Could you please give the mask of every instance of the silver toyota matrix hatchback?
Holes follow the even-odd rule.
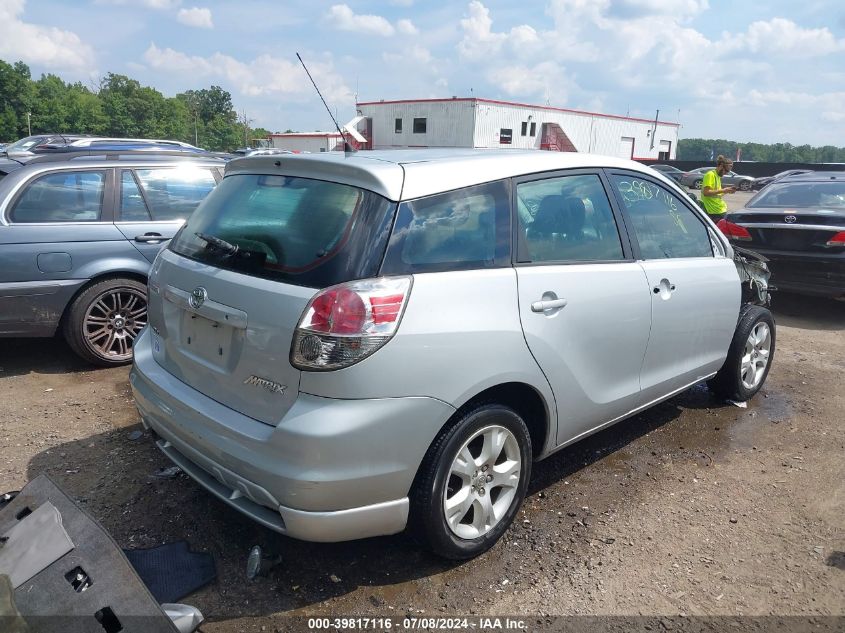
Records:
[[[214,495],[272,530],[309,541],[338,541],[410,531],[430,549],[448,558],[468,558],[489,549],[510,525],[526,493],[533,461],[704,381],[723,397],[746,401],[764,383],[775,350],[775,326],[766,305],[766,269],[733,247],[680,188],[654,171],[630,161],[582,154],[533,151],[414,150],[243,158],[227,164],[225,177],[155,260],[149,278],[149,325],[136,340],[131,383],[143,421],[167,456]]]

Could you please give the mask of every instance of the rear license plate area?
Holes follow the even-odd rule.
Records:
[[[193,313],[183,312],[180,346],[185,353],[217,366],[224,367],[228,366],[231,356],[233,347],[233,328]]]

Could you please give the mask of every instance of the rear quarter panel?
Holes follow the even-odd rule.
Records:
[[[516,273],[511,267],[502,269],[420,274],[415,275],[410,298],[397,333],[385,346],[370,357],[346,369],[330,372],[302,372],[300,390],[309,394],[333,398],[379,398],[425,396],[438,399],[458,408],[486,389],[506,382],[521,382],[533,387],[546,403],[549,419],[549,437],[555,438],[557,422],[553,396],[548,383],[527,347],[519,318]]]

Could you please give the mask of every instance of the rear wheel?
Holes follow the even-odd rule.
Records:
[[[525,496],[531,469],[531,442],[529,432],[522,418],[512,409],[500,405],[486,404],[469,411],[453,425],[443,430],[435,440],[425,456],[412,491],[409,528],[422,543],[437,554],[452,559],[466,559],[479,555],[494,545],[512,522]]]
[[[769,309],[754,305],[745,305],[741,315],[724,365],[713,379],[708,384],[715,393],[728,399],[739,401],[748,400],[756,394],[764,383],[770,369],[775,350],[775,324]]]
[[[694,188],[699,190],[702,189],[702,179],[696,179],[693,184],[693,186]]]
[[[64,323],[64,336],[75,353],[91,363],[102,366],[111,366],[129,363],[132,359],[134,340],[147,321],[147,298],[145,285],[132,279],[114,278],[95,283],[82,292],[71,304]]]
[[[751,190],[751,181],[746,180],[742,180],[739,185],[739,189],[743,191],[747,191]]]

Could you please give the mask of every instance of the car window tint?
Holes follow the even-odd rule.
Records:
[[[15,204],[10,216],[11,221],[18,223],[70,222],[87,222],[99,220],[102,208],[105,179],[105,171],[68,171],[41,176],[27,186]]]
[[[630,216],[643,259],[683,258],[690,257],[711,257],[713,254],[707,229],[701,220],[674,194],[661,186],[636,176],[611,175],[611,180]]]
[[[767,188],[747,205],[749,208],[772,207],[833,207],[840,208],[845,207],[845,182],[832,181],[834,182],[810,183],[792,183],[774,184]]]
[[[170,247],[175,253],[214,265],[240,271],[251,275],[312,287],[323,287],[376,274],[381,260],[396,205],[372,192],[339,183],[278,175],[239,174],[227,176],[171,242]],[[238,247],[243,256],[231,258],[226,251],[209,246],[209,241],[199,235],[216,237]]]
[[[119,219],[125,221],[150,221],[150,216],[143,198],[131,171],[124,170],[122,173],[121,184],[121,192],[119,212]]]
[[[180,220],[188,218],[200,203],[215,186],[216,182],[210,169],[193,167],[178,167],[167,169],[152,169],[136,170],[136,174],[145,194],[153,220],[161,221],[168,220]]]
[[[382,271],[389,274],[484,268],[504,265],[509,257],[509,206],[507,185],[502,181],[466,188],[408,202],[401,203]]]
[[[596,174],[568,176],[521,183],[517,187],[517,202],[519,208],[526,207],[530,215],[519,213],[518,258],[521,262],[624,260],[619,232],[607,196],[600,179]]]

